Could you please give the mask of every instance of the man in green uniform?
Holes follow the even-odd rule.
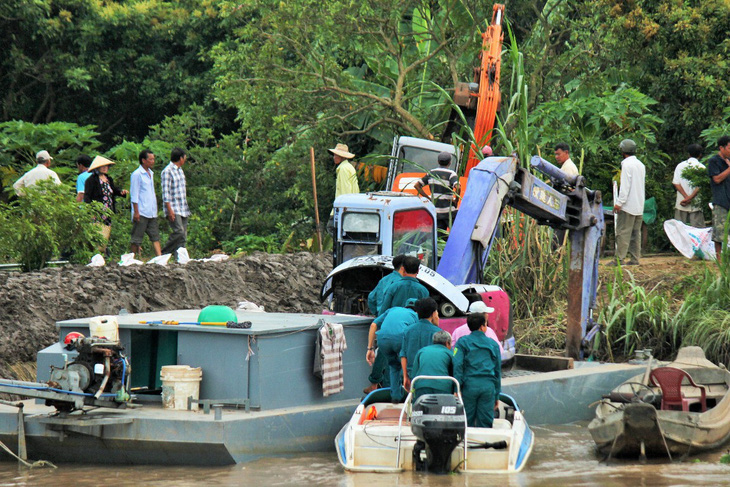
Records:
[[[437,308],[437,303],[431,298],[424,298],[416,302],[414,307],[419,319],[417,322],[408,327],[403,336],[400,354],[401,362],[403,373],[403,383],[406,390],[410,390],[410,377],[413,377],[413,365],[417,352],[427,346],[433,344],[433,335],[442,330],[438,327],[439,319]]]
[[[381,314],[390,308],[398,306],[403,307],[408,299],[413,298],[420,299],[429,297],[429,291],[418,281],[417,277],[420,265],[420,261],[415,257],[411,256],[406,256],[403,263],[404,274],[402,278],[392,283],[385,291],[382,302],[379,307],[379,313]]]
[[[494,340],[486,336],[486,320],[483,313],[468,314],[467,321],[471,333],[461,338],[454,350],[453,366],[454,370],[454,377],[459,381],[466,413],[468,426],[485,427],[491,427],[493,423],[494,409],[501,390],[501,357],[498,345]]]
[[[401,279],[404,273],[403,264],[406,256],[403,254],[395,256],[392,260],[393,272],[383,277],[372,291],[368,294],[368,306],[370,313],[377,317],[380,316],[379,308],[382,303],[385,292],[390,285],[391,284]]]
[[[379,359],[387,366],[389,382],[391,390],[391,400],[398,403],[404,399],[402,387],[402,373],[400,357],[400,351],[404,334],[408,327],[419,320],[417,314],[413,309],[416,299],[409,299],[405,307],[393,307],[375,319],[371,325],[366,360],[374,366],[374,372]],[[378,352],[376,357],[373,347],[374,339],[370,337],[377,334]]]
[[[413,377],[424,375],[452,377],[453,371],[451,345],[451,335],[447,332],[442,330],[433,334],[433,344],[422,348],[416,355],[413,364]],[[448,380],[442,380],[424,379],[416,382],[414,386],[415,391],[414,400],[425,394],[453,394],[453,382]]]
[[[372,368],[368,379],[371,384],[362,391],[367,394],[378,388],[379,385],[386,387],[390,385],[388,370],[388,366],[385,355],[379,353],[375,355],[375,336],[376,330],[380,328],[382,321],[380,321],[375,328],[375,321],[371,326],[368,339],[368,351],[366,355],[366,359],[368,363]],[[392,260],[393,272],[385,276],[379,281],[374,290],[369,293],[368,298],[368,306],[370,313],[377,317],[382,316],[378,311],[379,305],[383,299],[383,295],[390,284],[401,279],[403,275],[403,262],[405,258],[404,254],[396,255]],[[400,384],[400,370],[398,376],[398,384]]]

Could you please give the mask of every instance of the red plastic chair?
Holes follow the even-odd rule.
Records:
[[[680,409],[683,411],[688,411],[691,404],[699,403],[701,408],[701,412],[705,412],[707,408],[706,403],[706,388],[695,383],[690,375],[684,370],[672,367],[660,367],[651,371],[650,377],[650,381],[653,386],[660,386],[662,393],[661,410]],[[699,389],[701,394],[700,398],[688,398],[681,392],[681,388],[684,378],[688,379],[689,383],[693,386]]]

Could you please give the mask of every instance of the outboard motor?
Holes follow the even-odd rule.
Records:
[[[413,459],[416,470],[438,473],[448,473],[451,469],[450,461],[453,450],[463,440],[465,429],[464,407],[461,401],[453,395],[447,394],[428,394],[420,397],[414,404],[411,421],[411,428],[417,439],[413,452]]]

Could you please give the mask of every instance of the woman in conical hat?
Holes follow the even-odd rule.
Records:
[[[114,162],[101,156],[96,156],[92,162],[88,170],[92,175],[85,181],[84,202],[89,203],[92,201],[98,201],[111,212],[115,212],[115,199],[117,196],[126,197],[128,191],[115,186],[112,178],[108,175],[109,167],[115,164]],[[110,214],[106,214],[101,219],[100,228],[106,240],[108,240],[110,236],[112,220]]]

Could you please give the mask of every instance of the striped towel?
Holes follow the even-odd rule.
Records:
[[[320,358],[322,364],[323,394],[324,397],[340,392],[344,389],[344,385],[342,355],[347,346],[344,331],[342,324],[334,323],[326,323],[318,329],[318,338],[321,343],[320,354]]]

